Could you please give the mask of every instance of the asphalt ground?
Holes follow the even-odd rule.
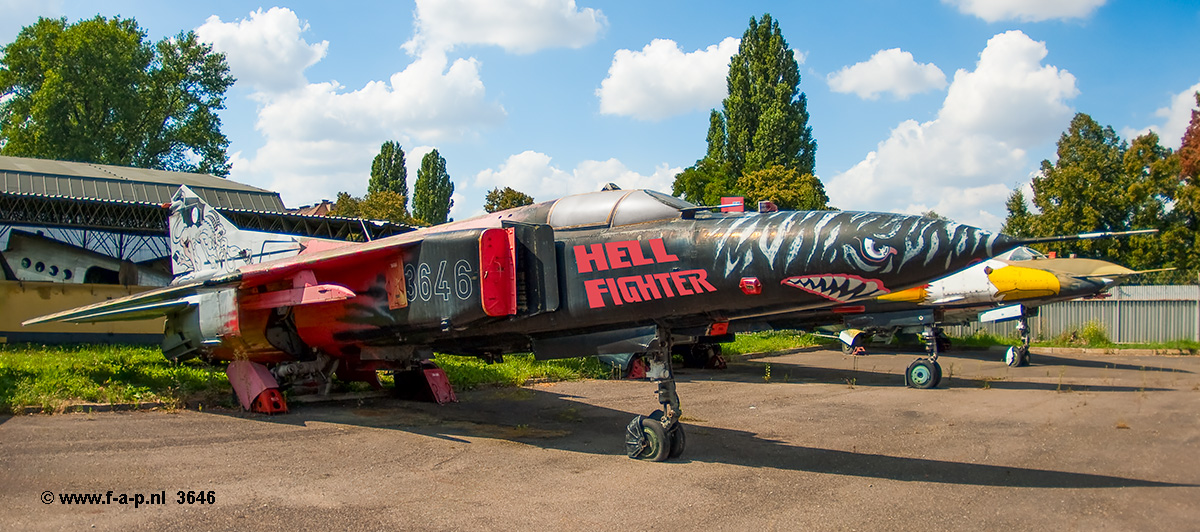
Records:
[[[16,416],[0,418],[0,529],[234,530],[302,529],[503,530],[954,530],[959,529],[1196,530],[1200,522],[1200,357],[1041,355],[1027,368],[1007,368],[993,351],[943,355],[944,378],[939,390],[903,388],[902,373],[915,353],[882,353],[850,358],[833,351],[801,351],[738,362],[725,371],[679,370],[688,448],[680,459],[662,463],[637,462],[623,456],[623,428],[632,416],[655,409],[654,385],[643,381],[586,381],[459,393],[460,403],[442,406],[396,400],[294,405],[291,413],[273,417],[212,410]],[[61,494],[126,493],[129,504],[62,504]],[[166,504],[132,506],[135,494],[165,493]],[[212,495],[213,504],[186,503],[186,491]]]

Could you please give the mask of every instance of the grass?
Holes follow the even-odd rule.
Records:
[[[834,341],[814,336],[810,334],[794,331],[782,330],[742,334],[737,335],[736,339],[733,343],[722,344],[722,354],[727,355],[742,355],[755,353],[770,352],[829,344]]]
[[[1076,347],[1122,349],[1148,349],[1174,351],[1194,355],[1200,353],[1200,342],[1188,340],[1148,343],[1116,343],[1111,341],[1103,327],[1095,322],[1088,322],[1080,328],[1067,331],[1054,338],[1032,342],[1033,347]],[[987,333],[977,329],[972,335],[953,338],[953,345],[965,347],[1014,346],[1021,344],[1017,336],[1002,336]]]
[[[519,386],[529,382],[542,380],[551,381],[577,380],[587,378],[610,378],[613,374],[612,369],[593,357],[537,361],[532,354],[519,354],[505,355],[503,363],[488,364],[479,358],[439,354],[433,359],[445,372],[455,390],[468,390],[487,385],[500,386]]]
[[[0,412],[14,412],[27,407],[38,407],[47,412],[55,411],[70,403],[119,403],[160,402],[176,407],[187,400],[200,399],[216,402],[229,396],[230,389],[223,370],[198,363],[172,364],[164,358],[159,348],[150,346],[92,345],[37,346],[0,344]]]
[[[30,406],[54,413],[69,405],[81,403],[163,403],[170,408],[194,402],[232,407],[231,389],[222,366],[211,366],[195,360],[177,364],[167,361],[157,346],[87,345],[42,346],[23,344],[0,344],[0,413],[19,412]],[[489,365],[477,358],[439,355],[434,359],[445,371],[456,390],[467,390],[485,385],[516,386],[539,380],[555,381],[613,377],[613,370],[593,358],[536,361],[531,354],[505,356],[505,363]],[[366,387],[353,385],[348,388],[354,390]]]

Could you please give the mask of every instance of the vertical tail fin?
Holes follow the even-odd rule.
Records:
[[[243,265],[296,255],[301,249],[300,239],[286,235],[241,230],[186,186],[181,186],[172,199],[169,221],[171,264],[176,280],[194,278],[233,271]]]

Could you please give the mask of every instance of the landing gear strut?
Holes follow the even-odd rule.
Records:
[[[905,373],[905,384],[910,387],[921,389],[935,388],[940,382],[942,371],[940,365],[937,361],[939,352],[943,346],[948,347],[948,340],[944,339],[941,328],[931,324],[925,326],[923,333],[929,357],[918,359],[909,365]]]
[[[1027,315],[1022,314],[1018,320],[1016,328],[1022,340],[1022,345],[1009,348],[1006,352],[1005,359],[1006,364],[1012,367],[1029,366],[1029,348],[1031,340],[1031,332],[1028,325]]]
[[[648,365],[646,376],[657,385],[657,398],[662,407],[647,416],[637,416],[628,424],[625,443],[627,453],[630,458],[655,461],[662,461],[680,456],[684,451],[685,437],[680,419],[681,413],[679,398],[676,392],[676,384],[671,365],[672,339],[668,329],[660,325],[655,338],[646,353],[645,360]]]

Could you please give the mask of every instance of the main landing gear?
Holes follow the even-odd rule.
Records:
[[[1005,357],[1005,361],[1008,366],[1015,367],[1025,366],[1029,365],[1030,360],[1029,348],[1031,341],[1031,333],[1026,315],[1022,314],[1017,323],[1017,330],[1021,337],[1023,345],[1011,347],[1006,351]]]
[[[941,328],[931,324],[925,326],[923,333],[929,357],[918,359],[909,365],[905,373],[905,384],[910,387],[921,389],[935,388],[940,382],[942,375],[942,370],[937,360],[939,351],[949,347],[948,339],[943,336]]]
[[[637,416],[628,424],[625,442],[626,452],[630,458],[654,461],[662,461],[680,456],[685,449],[685,436],[683,427],[680,422],[681,410],[671,363],[672,344],[670,331],[660,325],[655,338],[646,353],[645,359],[648,365],[646,376],[657,385],[657,398],[662,407],[647,416]]]

